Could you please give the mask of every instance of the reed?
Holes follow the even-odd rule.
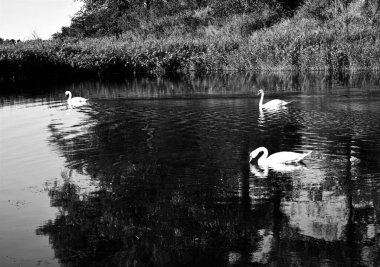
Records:
[[[307,71],[320,70],[336,72],[365,69],[380,70],[380,22],[368,19],[357,1],[339,14],[329,19],[322,20],[312,16],[302,7],[292,19],[285,19],[271,26],[247,33],[247,25],[257,25],[257,21],[236,15],[218,26],[206,25],[199,28],[196,32],[188,33],[174,30],[161,36],[154,34],[143,34],[127,32],[119,39],[111,37],[56,40],[40,40],[21,42],[15,44],[9,43],[0,44],[0,81],[28,80],[36,78],[82,77],[86,75],[93,77],[108,77],[119,76],[124,77],[141,73],[158,76],[173,72],[197,72],[255,70],[294,70]]]

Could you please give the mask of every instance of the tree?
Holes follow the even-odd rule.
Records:
[[[173,27],[181,28],[185,31],[196,31],[197,27],[206,26],[212,23],[218,22],[219,24],[228,23],[230,17],[239,14],[251,14],[259,20],[266,20],[259,24],[265,26],[270,25],[282,17],[291,15],[294,10],[302,3],[302,0],[295,1],[275,0],[266,1],[262,0],[133,0],[78,0],[84,4],[81,10],[74,16],[70,27],[62,29],[61,35],[57,34],[55,36],[65,37],[66,36],[85,37],[112,36],[119,37],[122,32],[131,31],[142,33],[156,33],[157,30],[170,33]],[[210,12],[206,21],[199,21],[195,14],[206,7]],[[269,13],[273,15],[261,15]]]

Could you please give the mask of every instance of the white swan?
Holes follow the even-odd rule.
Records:
[[[67,102],[70,108],[72,108],[72,106],[80,106],[84,104],[86,104],[86,103],[88,99],[80,97],[73,97],[72,99],[72,93],[70,91],[66,91],[65,94],[65,96],[69,96],[67,100]]]
[[[279,108],[285,106],[290,103],[293,101],[287,102],[282,100],[276,99],[266,102],[268,103],[263,104],[264,92],[262,89],[260,89],[257,94],[257,95],[261,94],[261,98],[259,104],[259,108]]]
[[[278,152],[273,154],[268,157],[268,150],[264,147],[259,147],[250,153],[250,155],[249,162],[250,162],[261,152],[263,152],[263,154],[258,160],[258,165],[261,166],[268,166],[280,164],[287,164],[298,163],[304,159],[304,158],[312,153],[312,151],[305,153],[287,152],[289,151]]]

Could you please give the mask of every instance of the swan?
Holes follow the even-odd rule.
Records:
[[[65,94],[65,96],[69,96],[67,100],[67,102],[70,108],[72,108],[72,106],[80,106],[84,104],[85,104],[88,99],[80,97],[73,97],[72,99],[72,93],[70,91],[66,91]]]
[[[261,152],[263,152],[263,154],[258,160],[258,165],[261,166],[268,166],[280,164],[287,164],[298,163],[300,162],[306,157],[312,153],[312,151],[305,153],[287,152],[289,151],[278,152],[273,154],[268,157],[268,152],[267,148],[263,147],[259,147],[250,153],[250,155],[249,162],[250,162]]]
[[[262,89],[260,89],[257,94],[257,95],[261,94],[261,98],[259,104],[259,108],[279,108],[285,106],[290,103],[293,101],[287,102],[282,100],[276,99],[266,102],[268,103],[263,104],[264,92]]]

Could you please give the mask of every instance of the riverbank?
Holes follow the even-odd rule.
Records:
[[[380,24],[376,19],[368,19],[368,14],[363,13],[361,6],[352,4],[343,12],[331,19],[323,20],[304,15],[301,9],[292,19],[285,19],[278,23],[245,36],[240,29],[241,25],[233,21],[223,27],[217,28],[210,26],[204,29],[202,33],[184,35],[174,34],[161,38],[151,35],[143,36],[126,32],[119,40],[113,37],[55,40],[38,40],[8,44],[0,44],[0,78],[1,82],[40,79],[69,79],[75,77],[125,77],[141,73],[156,76],[164,75],[171,72],[196,72],[258,70],[285,70],[308,71],[320,70],[331,72],[366,70],[380,70]]]

